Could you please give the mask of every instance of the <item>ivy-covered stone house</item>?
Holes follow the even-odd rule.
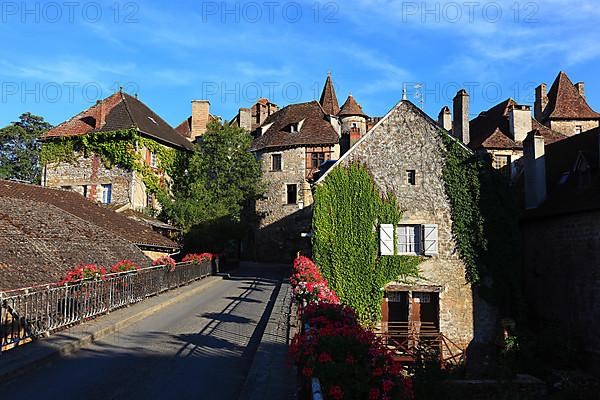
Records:
[[[191,143],[136,97],[119,91],[50,130],[42,136],[42,161],[43,165],[42,186],[67,189],[78,192],[86,198],[122,210],[128,209],[137,211],[161,209],[157,197],[168,194],[170,182],[169,174],[174,164],[177,151],[188,151],[192,149]]]
[[[484,259],[481,255],[484,217],[480,208],[479,167],[485,165],[478,162],[470,150],[409,101],[401,100],[316,182],[313,224],[313,251],[315,260],[332,287],[344,302],[353,306],[364,323],[376,325],[380,331],[409,338],[411,333],[432,338],[443,337],[447,346],[442,346],[445,359],[456,363],[465,352],[493,342],[497,327],[497,308],[480,298],[478,286],[492,285],[493,274],[483,274]]]

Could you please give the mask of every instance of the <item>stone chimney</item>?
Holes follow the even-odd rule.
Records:
[[[547,87],[545,83],[541,83],[535,90],[534,116],[538,121],[541,121],[543,113],[546,107],[548,102],[547,91]]]
[[[523,142],[532,128],[531,107],[527,105],[514,105],[509,111],[508,115],[509,119],[509,128],[512,139],[518,142]]]
[[[242,128],[248,131],[252,131],[252,121],[251,110],[248,108],[240,108],[239,111],[239,124],[240,128]]]
[[[209,114],[210,102],[207,100],[192,100],[192,112],[191,135],[193,140],[202,135],[206,132],[206,126],[209,121]]]
[[[466,145],[470,142],[469,121],[469,96],[465,89],[460,89],[457,93],[453,100],[453,125],[452,134]]]
[[[585,99],[584,82],[579,82],[575,84],[575,87],[579,93],[582,98]]]
[[[452,116],[450,110],[448,106],[444,106],[440,111],[438,115],[438,122],[439,126],[448,131],[452,131]]]
[[[525,196],[525,208],[530,209],[536,208],[546,200],[546,177],[545,158],[544,137],[536,130],[529,133],[523,143],[524,151]]]
[[[97,105],[98,109],[96,114],[95,129],[99,129],[105,124],[106,114],[105,106],[105,102],[101,100],[97,100]]]

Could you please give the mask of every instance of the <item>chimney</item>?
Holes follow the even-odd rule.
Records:
[[[192,114],[191,135],[193,140],[202,135],[206,132],[206,126],[209,120],[209,114],[210,102],[207,100],[192,100]]]
[[[465,89],[460,89],[457,93],[453,100],[453,127],[452,134],[466,145],[470,142],[469,121],[469,96]]]
[[[546,198],[546,175],[545,160],[544,137],[536,130],[529,133],[523,143],[524,151],[525,196],[525,205],[526,209],[537,208]]]
[[[440,111],[438,115],[438,122],[439,126],[448,131],[452,131],[452,116],[450,110],[448,106],[444,106]]]
[[[95,125],[95,129],[98,129],[102,127],[105,123],[106,116],[105,115],[105,110],[104,101],[98,100],[97,103],[98,110],[97,111]]]
[[[252,131],[252,121],[251,110],[248,108],[240,108],[239,111],[239,124],[240,128],[242,128],[248,131]]]
[[[579,82],[575,84],[575,87],[579,93],[582,98],[585,99],[584,84],[584,82]]]
[[[547,88],[545,83],[541,83],[535,90],[534,116],[538,121],[541,121],[543,113],[547,105],[548,101],[547,92]]]
[[[527,105],[514,105],[509,111],[509,128],[512,139],[518,142],[523,142],[532,128],[531,107]]]

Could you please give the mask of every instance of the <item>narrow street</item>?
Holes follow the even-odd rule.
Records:
[[[67,357],[43,366],[0,386],[1,393],[17,393],[23,398],[69,399],[237,399],[270,313],[270,301],[275,298],[278,283],[286,270],[272,265],[248,264],[231,274],[231,278],[223,280],[207,288],[198,295],[166,308],[119,332],[104,338]]]

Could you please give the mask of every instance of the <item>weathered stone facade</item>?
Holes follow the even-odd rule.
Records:
[[[532,324],[542,335],[560,335],[564,348],[555,350],[564,351],[570,342],[569,351],[584,350],[592,367],[600,370],[600,290],[600,211],[592,211],[566,215],[526,219],[521,222],[523,242],[524,263],[527,267],[526,274],[526,299],[530,308],[530,319]]]
[[[553,130],[561,133],[567,136],[570,136],[588,131],[600,126],[598,120],[551,120],[546,123],[552,131]]]
[[[311,246],[308,239],[301,240],[301,233],[310,231],[311,215],[310,206],[313,202],[310,186],[306,180],[306,147],[296,147],[257,152],[256,156],[260,163],[263,173],[263,181],[268,184],[264,198],[256,202],[256,211],[262,217],[256,237],[256,258],[263,260],[272,260],[276,261],[291,257],[297,252]],[[297,185],[297,202],[290,204],[287,200],[287,185],[293,185]],[[281,155],[281,171],[273,170],[273,155]]]
[[[442,132],[435,123],[408,101],[402,101],[341,159],[340,163],[344,165],[354,162],[361,162],[369,170],[382,193],[392,192],[397,196],[400,208],[404,212],[401,224],[438,224],[438,255],[429,256],[420,264],[421,278],[412,285],[391,281],[387,286],[387,291],[407,290],[412,297],[412,291],[429,291],[439,293],[439,328],[444,335],[464,349],[474,341],[481,342],[490,341],[495,329],[495,319],[491,307],[478,300],[465,276],[465,266],[458,256],[457,244],[452,235],[452,220],[450,203],[446,193],[442,172],[444,164]],[[407,171],[415,171],[415,183],[411,184],[407,177]]]

